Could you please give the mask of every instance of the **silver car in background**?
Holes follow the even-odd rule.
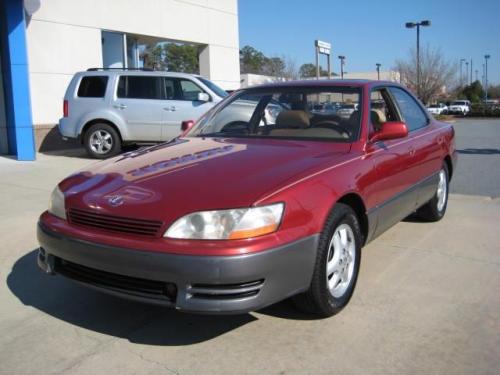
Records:
[[[196,120],[226,96],[227,92],[208,80],[198,75],[181,73],[116,69],[91,69],[87,71],[76,73],[69,84],[64,99],[64,117],[59,120],[59,130],[63,138],[76,138],[81,140],[89,155],[96,158],[105,158],[118,154],[124,144],[133,143],[166,141],[179,135],[181,131],[181,123],[186,120]]]

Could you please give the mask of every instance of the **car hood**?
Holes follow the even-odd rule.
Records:
[[[106,161],[96,163],[64,180],[59,186],[65,195],[67,207],[93,210],[104,214],[167,221],[171,221],[189,212],[250,206],[260,198],[277,190],[292,182],[307,176],[348,157],[350,144],[342,143],[267,139],[219,138],[181,138],[168,143],[127,153]]]

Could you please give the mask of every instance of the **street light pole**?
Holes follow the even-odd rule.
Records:
[[[487,94],[488,86],[488,60],[490,57],[490,55],[488,54],[484,56],[485,58],[485,105],[488,98],[488,92]]]
[[[470,84],[474,83],[473,82],[473,60],[471,57],[470,64]]]
[[[344,77],[344,66],[346,57],[342,55],[339,55],[338,57],[340,61],[341,67],[341,79],[345,78]]]
[[[462,66],[464,61],[465,63],[465,59],[461,58],[463,59],[460,59],[460,75],[459,79],[460,83],[460,87],[464,86],[463,85],[463,79]]]
[[[470,84],[469,83],[468,80],[469,82],[469,62],[467,61],[465,62],[466,66],[465,74],[466,80],[466,85]]]
[[[417,49],[416,54],[417,54],[416,58],[417,62],[416,61],[417,69],[417,96],[420,97],[420,27],[423,26],[430,26],[431,22],[428,20],[424,20],[420,22],[408,22],[405,24],[406,28],[417,28]]]
[[[381,65],[380,63],[376,63],[377,77],[378,80],[380,80],[380,69]]]

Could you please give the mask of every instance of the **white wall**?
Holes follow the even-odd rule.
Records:
[[[237,0],[143,0],[139,1],[133,0],[42,0],[40,9],[33,15],[27,27],[27,34],[33,120],[35,125],[44,124],[55,124],[62,115],[62,101],[66,87],[74,73],[92,67],[102,67],[101,30],[115,31],[208,45],[200,58],[200,73],[226,89],[235,89],[240,87],[239,66],[239,48]]]

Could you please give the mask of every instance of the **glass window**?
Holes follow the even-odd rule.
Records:
[[[78,94],[77,92],[78,97],[87,97],[100,98],[104,97],[108,80],[108,76],[87,76],[82,78],[78,90]]]
[[[172,100],[179,99],[177,94],[176,93],[177,89],[176,91],[175,79],[169,78],[165,78],[165,87],[166,99],[168,100]]]
[[[189,80],[181,79],[180,82],[180,86],[182,94],[182,100],[190,101],[194,101],[198,100],[198,94],[204,92],[200,87],[193,82]]]
[[[162,77],[146,76],[134,76],[120,76],[117,93],[118,98],[149,99],[162,99]]]
[[[217,95],[222,98],[228,96],[228,93],[224,90],[211,81],[202,77],[196,77],[205,85]]]
[[[407,126],[409,131],[412,131],[423,127],[427,125],[428,121],[427,117],[424,112],[417,103],[414,98],[407,93],[403,90],[399,88],[391,87],[390,89],[396,101],[405,122]]]
[[[265,89],[265,91],[249,90],[240,94],[221,108],[217,107],[206,115],[190,132],[189,136],[261,137],[284,138],[298,138],[316,140],[332,140],[342,142],[351,142],[358,138],[360,127],[360,90],[356,88],[345,87],[311,88],[284,88]]]

